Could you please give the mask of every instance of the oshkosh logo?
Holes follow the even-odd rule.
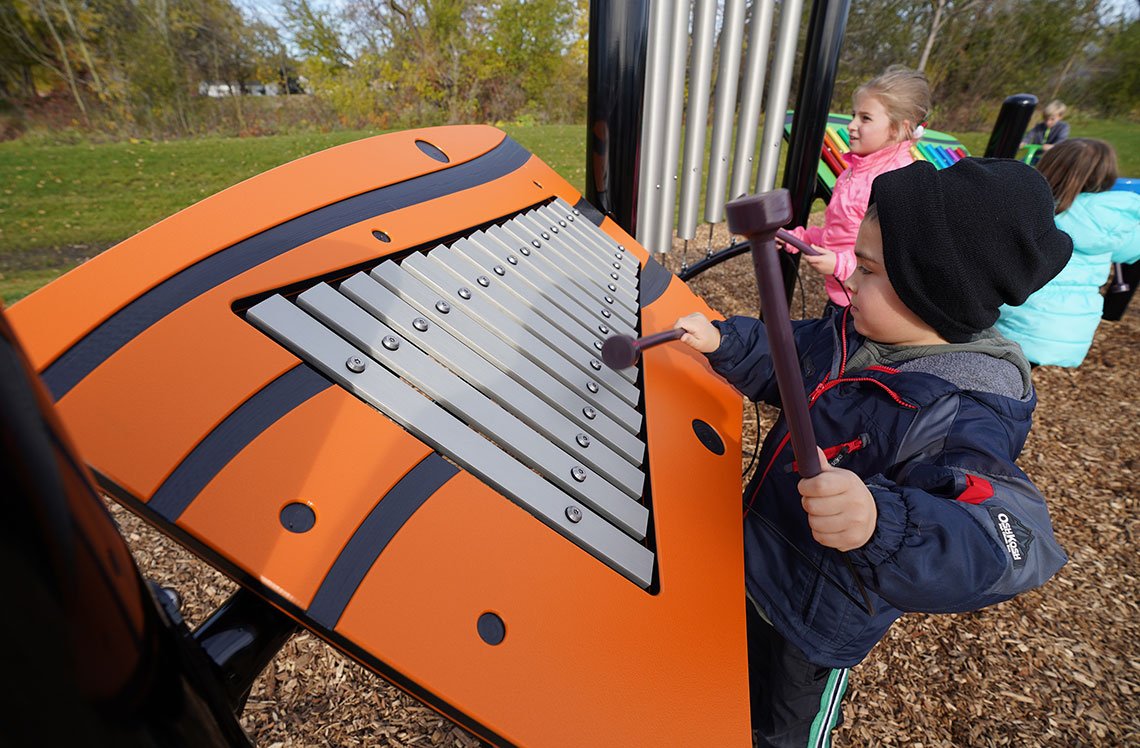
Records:
[[[1022,559],[1022,555],[1018,546],[1016,538],[1010,525],[1010,521],[1008,515],[1002,512],[997,515],[998,526],[1005,544],[1011,555],[1016,561]]]
[[[998,534],[1014,562],[1014,567],[1021,568],[1026,562],[1026,555],[1033,540],[1033,535],[1022,523],[1007,510],[1001,507],[993,507],[989,510]]]

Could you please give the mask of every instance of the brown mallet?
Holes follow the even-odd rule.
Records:
[[[769,344],[784,412],[788,425],[798,472],[806,479],[818,475],[821,470],[808,404],[789,318],[787,297],[784,290],[775,241],[781,227],[792,219],[790,193],[784,188],[772,192],[741,197],[725,205],[728,227],[732,233],[745,236],[750,244]],[[868,595],[846,552],[841,551],[840,555],[860,592],[868,615],[873,615],[873,608]],[[846,595],[848,594],[837,582],[831,582]]]
[[[611,337],[604,341],[601,351],[602,361],[612,369],[623,369],[634,365],[638,360],[643,349],[667,342],[679,339],[686,331],[679,329],[675,329],[635,339],[628,336],[620,335]]]

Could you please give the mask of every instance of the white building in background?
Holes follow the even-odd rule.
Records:
[[[200,82],[199,87],[199,94],[215,98],[221,98],[236,95],[244,91],[244,95],[265,96],[275,96],[281,93],[279,83],[269,83],[247,82],[240,85],[236,82]]]

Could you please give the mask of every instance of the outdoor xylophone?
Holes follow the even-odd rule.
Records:
[[[102,490],[337,647],[496,745],[750,745],[739,502],[741,410],[739,396],[685,345],[648,346],[631,369],[611,369],[600,362],[605,339],[667,330],[680,315],[710,309],[610,220],[604,219],[552,170],[493,127],[463,126],[394,133],[345,145],[279,167],[196,204],[102,254],[10,308],[9,319]]]

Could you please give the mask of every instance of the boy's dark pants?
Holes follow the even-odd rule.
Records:
[[[790,643],[759,615],[750,601],[746,601],[752,723],[756,747],[765,748],[821,748],[830,745],[830,731],[842,722],[841,702],[846,688],[847,669],[833,669],[812,664],[796,646]]]

